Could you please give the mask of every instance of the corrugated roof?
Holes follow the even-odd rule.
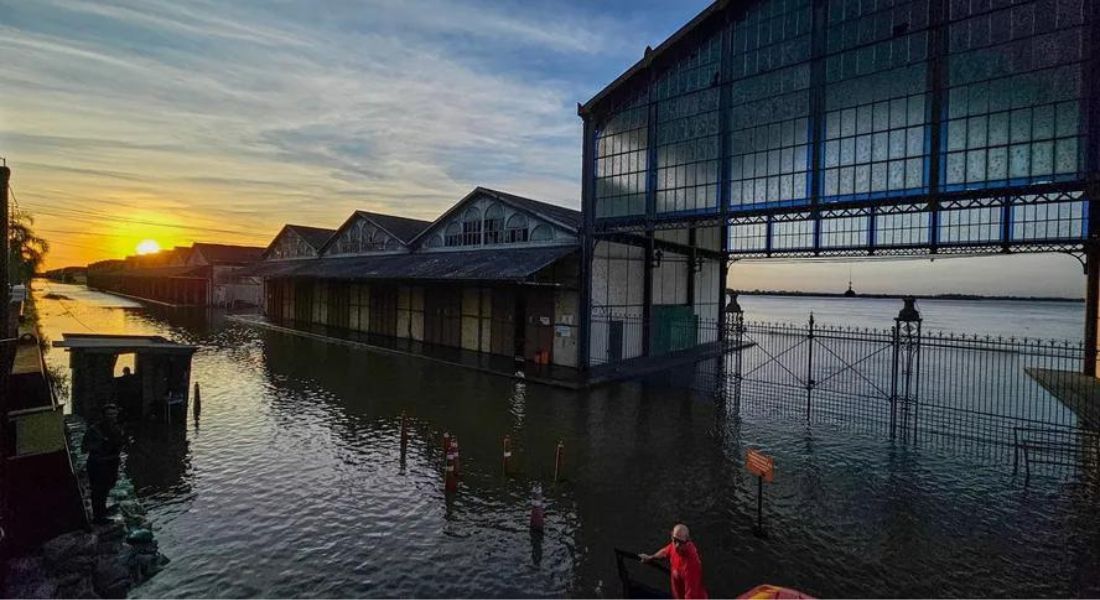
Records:
[[[245,246],[204,243],[194,243],[192,247],[194,251],[201,252],[202,256],[210,263],[221,263],[244,264],[260,260],[266,248]]]
[[[331,229],[289,224],[284,228],[292,230],[304,239],[310,246],[316,250],[320,249],[337,230]]]
[[[241,275],[272,278],[279,277],[304,277],[351,280],[389,279],[394,280],[479,281],[515,281],[522,280],[545,267],[577,250],[577,245],[564,246],[515,248],[470,251],[438,252],[312,259],[308,260],[259,263],[249,268]]]
[[[373,221],[379,226],[396,236],[402,242],[406,244],[414,238],[422,231],[432,224],[430,221],[409,218],[358,210],[355,214],[362,216]]]
[[[116,270],[113,274],[128,277],[205,277],[203,271],[206,267],[202,265],[192,265],[188,266],[172,266]]]

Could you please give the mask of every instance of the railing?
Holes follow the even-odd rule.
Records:
[[[811,317],[805,325],[746,322],[740,313],[732,314],[725,334],[731,345],[742,348],[718,364],[716,392],[735,414],[801,419],[810,422],[826,421],[889,435],[903,440],[963,448],[996,458],[1012,457],[1017,465],[1096,465],[1098,452],[1082,452],[1082,443],[1096,447],[1100,410],[1094,403],[1072,400],[1080,392],[1084,347],[1078,342],[962,335],[924,332],[915,310],[910,319],[896,319],[892,329],[871,329],[819,326]]]
[[[963,449],[988,457],[1030,466],[1096,465],[1100,452],[1081,452],[1100,432],[1100,382],[1080,375],[1085,352],[1080,342],[1012,337],[977,336],[924,331],[919,313],[912,304],[887,328],[824,327],[811,317],[802,324],[745,321],[743,313],[731,310],[723,325],[686,312],[678,319],[647,323],[637,314],[605,309],[593,314],[591,359],[596,367],[641,357],[658,358],[689,348],[714,352],[699,352],[691,387],[715,395],[734,415],[834,423],[903,440]]]

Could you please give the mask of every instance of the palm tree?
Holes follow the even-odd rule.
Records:
[[[32,216],[24,212],[15,212],[9,225],[9,281],[14,284],[27,283],[39,270],[49,249],[49,243],[44,239],[36,235],[32,228],[34,220]]]

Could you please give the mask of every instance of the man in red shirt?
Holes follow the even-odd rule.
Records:
[[[690,540],[690,535],[687,526],[683,524],[676,524],[672,531],[670,543],[652,555],[640,554],[639,558],[644,562],[667,557],[670,563],[671,581],[671,587],[673,598],[680,599],[707,599],[708,595],[703,580],[701,560],[696,547]]]

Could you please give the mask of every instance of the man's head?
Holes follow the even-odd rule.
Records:
[[[673,545],[678,548],[690,541],[690,535],[688,527],[682,523],[680,524],[676,524],[672,530],[671,535]]]
[[[112,403],[108,403],[103,406],[103,414],[105,419],[111,422],[116,422],[118,419],[120,411],[118,406]]]
[[[124,367],[122,372],[124,376],[128,376],[131,375],[131,371],[130,367]]]

